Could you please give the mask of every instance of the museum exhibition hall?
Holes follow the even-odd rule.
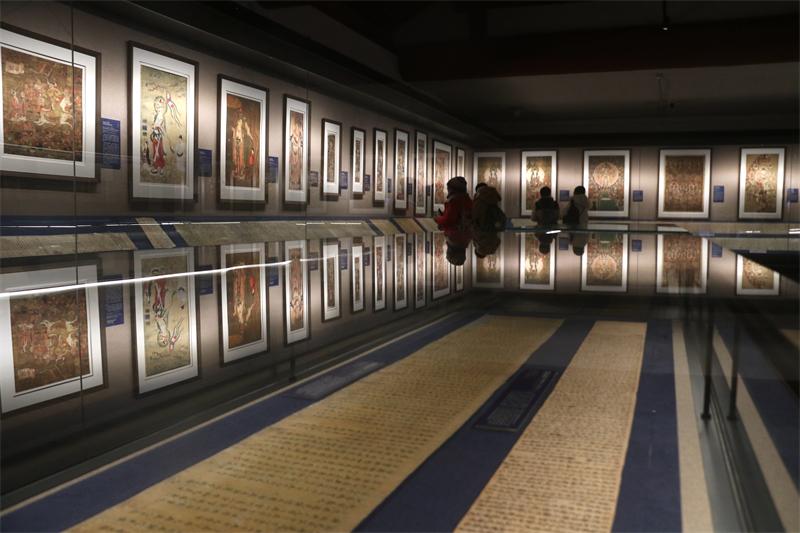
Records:
[[[361,532],[699,532],[800,531],[800,206],[800,3],[791,1],[540,0],[536,1],[1,1],[0,6],[0,86],[3,141],[0,156],[0,531]]]

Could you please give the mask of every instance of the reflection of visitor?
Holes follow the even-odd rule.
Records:
[[[569,232],[569,243],[573,249],[573,253],[578,256],[582,256],[585,251],[585,247],[589,239],[590,234],[587,230],[583,232]]]
[[[473,233],[473,243],[475,247],[475,253],[476,257],[481,258],[495,254],[501,243],[501,240],[498,233],[499,232],[483,231]]]
[[[551,197],[551,189],[548,187],[543,187],[540,191],[541,198],[535,202],[531,216],[531,220],[537,222],[539,226],[552,226],[557,224],[560,217],[560,209],[557,202]]]
[[[462,232],[471,231],[472,225],[472,215],[473,203],[466,190],[466,180],[462,177],[455,177],[447,182],[447,186],[448,194],[444,211],[438,210],[439,214],[434,219],[441,230],[454,229]]]

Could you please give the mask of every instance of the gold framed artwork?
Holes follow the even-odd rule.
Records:
[[[322,186],[322,193],[326,195],[340,195],[340,181],[341,139],[341,131],[342,127],[341,123],[325,119],[323,119],[322,124]]]
[[[432,300],[440,298],[449,295],[451,291],[450,285],[451,281],[450,264],[446,258],[446,239],[443,232],[434,232],[431,237],[432,245]]]
[[[541,188],[546,186],[551,189],[553,198],[557,198],[557,151],[523,151],[521,155],[521,215],[527,217],[532,214],[535,202],[539,200]]]
[[[657,293],[688,294],[705,294],[707,287],[708,261],[708,244],[705,238],[692,235],[688,233],[675,233],[669,234],[659,233],[657,240],[657,264],[656,285]],[[658,227],[658,232],[675,230],[669,227]]]
[[[0,27],[0,46],[2,114],[0,118],[4,141],[0,145],[0,174],[7,176],[65,179],[95,182],[100,180],[100,165],[96,157],[100,143],[100,54],[9,26]]]
[[[159,199],[189,201],[196,201],[196,185],[195,156],[197,152],[196,133],[198,63],[157,49],[129,42],[130,64],[130,130],[129,139],[131,159],[131,197],[136,200]]]
[[[415,308],[420,308],[426,306],[426,284],[427,256],[425,248],[427,240],[427,234],[423,233],[414,233],[414,240],[415,252],[414,257],[415,265],[414,288],[414,294]]]
[[[222,272],[220,283],[222,346],[221,360],[224,364],[257,354],[267,352],[269,348],[268,335],[268,303],[265,272],[265,245],[262,243],[226,245],[220,247],[220,265]]]
[[[101,325],[97,285],[97,265],[82,266],[0,274],[0,342],[2,353],[0,360],[0,404],[4,413],[31,406],[97,387],[105,384]]]
[[[284,202],[305,204],[308,200],[309,144],[310,102],[288,95],[284,95],[284,171],[283,182]]]
[[[397,311],[408,307],[408,282],[407,267],[406,234],[397,234],[393,236],[394,242],[394,253],[394,310]]]
[[[628,233],[622,233],[628,229],[627,224],[593,224],[592,228],[594,232],[590,235],[585,247],[585,251],[581,258],[582,262],[581,279],[581,289],[585,291],[602,292],[627,292],[628,264]]]
[[[780,277],[778,273],[764,266],[741,255],[737,255],[736,280],[736,295],[764,296],[778,296],[780,291]]]
[[[351,274],[352,272],[351,287],[351,313],[362,312],[365,308],[364,283],[364,249],[363,244],[353,244],[351,251],[352,261]]]
[[[588,150],[584,151],[583,182],[590,203],[589,212],[589,217],[615,217],[624,218],[629,216],[630,160],[630,150]]]
[[[426,189],[428,181],[427,166],[427,147],[428,139],[425,133],[418,131],[416,133],[415,165],[416,173],[415,214],[424,216],[427,211],[427,191]]]
[[[443,210],[447,195],[446,183],[452,178],[452,146],[435,140],[433,142],[433,193],[432,207],[434,214],[439,208]]]
[[[501,197],[500,208],[505,212],[505,167],[506,163],[505,158],[505,152],[477,152],[474,154],[473,171],[473,195],[474,189],[479,183],[485,183],[489,186],[496,188]]]
[[[355,127],[351,127],[351,145],[352,153],[351,162],[352,190],[353,194],[363,194],[364,190],[365,149],[366,145],[366,131]]]
[[[556,253],[555,246],[550,245],[548,250],[542,247],[539,233],[520,233],[520,290],[554,290],[555,280],[555,257]]]
[[[322,266],[321,287],[323,300],[322,305],[323,314],[322,319],[322,323],[341,318],[341,278],[339,266],[340,245],[338,241],[334,242],[324,243],[322,247]]]
[[[304,340],[310,337],[310,326],[308,308],[309,295],[308,290],[307,241],[285,241],[284,246],[285,255],[284,263],[285,309],[285,344],[290,345]]]
[[[374,291],[374,304],[373,311],[378,312],[386,308],[386,236],[374,237],[372,254],[373,254],[372,260],[374,270],[373,275]]]
[[[386,198],[387,182],[386,184],[387,154],[387,132],[378,128],[374,128],[374,155],[373,159],[374,163],[373,184],[373,201],[383,203]]]
[[[777,220],[782,219],[782,211],[784,187],[785,148],[742,148],[741,153],[739,188],[739,219],[754,219]]]
[[[466,153],[464,149],[457,148],[456,153],[456,175],[461,176],[466,178],[465,174],[466,172]]]
[[[658,216],[665,218],[709,218],[709,202],[711,158],[711,149],[671,149],[660,151],[659,165]]]
[[[135,357],[138,394],[143,394],[199,376],[199,356],[197,338],[197,319],[195,299],[194,257],[191,247],[181,249],[134,251],[134,270],[136,281],[134,289],[134,319],[136,339],[136,350]]]
[[[407,196],[407,189],[408,177],[407,173],[409,157],[408,158],[409,136],[408,132],[399,129],[395,129],[395,158],[394,175],[395,179],[394,196],[394,208],[404,210],[408,207]]]
[[[219,150],[218,154],[219,182],[219,201],[227,201],[266,202],[267,185],[269,90],[265,88],[221,75],[219,75]]]
[[[472,273],[472,284],[473,288],[495,288],[500,289],[504,288],[504,247],[505,233],[498,233],[500,243],[495,252],[482,258],[475,256],[472,261],[473,266]]]

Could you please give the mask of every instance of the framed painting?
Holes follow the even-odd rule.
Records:
[[[0,119],[3,141],[0,145],[0,174],[21,177],[67,179],[95,182],[100,181],[100,166],[96,158],[100,145],[100,54],[42,36],[4,25],[0,30],[0,60],[2,67],[0,81],[2,104]]]
[[[527,217],[532,214],[535,202],[539,200],[541,188],[546,186],[551,189],[553,198],[557,198],[557,151],[523,151],[521,155],[521,215]]]
[[[352,153],[351,162],[352,188],[353,194],[363,194],[364,190],[365,147],[366,145],[366,131],[352,126],[351,131],[351,145]]]
[[[408,132],[399,129],[395,129],[395,165],[394,174],[395,178],[394,197],[394,205],[395,209],[401,209],[405,210],[407,207],[407,188],[408,148],[409,136]]]
[[[138,393],[143,394],[199,376],[199,361],[197,337],[197,318],[195,302],[194,253],[191,248],[178,249],[134,251],[134,272],[136,281],[133,294],[136,347],[135,361]]]
[[[265,245],[261,243],[225,245],[220,247],[220,267],[223,273],[220,284],[220,295],[223,311],[220,315],[222,335],[222,345],[221,358],[223,364],[268,351],[268,295],[265,271]]]
[[[593,151],[584,151],[583,182],[590,203],[589,215],[593,217],[629,217],[630,157],[630,150],[595,150]]]
[[[80,287],[97,282],[97,265],[84,265],[76,267],[72,267],[10,273],[0,275],[0,341],[2,352],[0,359],[0,405],[5,413],[104,385],[103,351],[97,286]]]
[[[386,236],[374,237],[373,252],[372,250],[374,270],[373,276],[374,284],[374,312],[383,310],[386,306],[386,292],[385,288],[386,282]]]
[[[268,134],[269,90],[262,87],[219,75],[218,79],[219,91],[219,150],[218,154],[219,182],[219,201],[226,201],[266,202],[268,151]]]
[[[415,214],[424,216],[427,211],[427,199],[426,188],[428,180],[427,175],[427,136],[424,132],[416,131],[416,175]]]
[[[307,203],[309,166],[309,134],[310,102],[284,94],[284,177],[283,181],[284,195],[284,202],[291,203]]]
[[[472,278],[473,284],[473,288],[497,288],[502,289],[504,286],[504,233],[499,233],[500,243],[495,253],[481,257],[474,256],[473,261]]]
[[[778,296],[780,289],[780,277],[778,273],[764,266],[741,255],[737,255],[736,280],[736,294],[741,295],[764,296]]]
[[[446,239],[443,232],[434,232],[432,236],[432,300],[434,300],[449,295],[451,291],[450,285],[451,279],[450,269],[451,265],[446,258]]]
[[[628,258],[628,234],[622,232],[628,229],[627,224],[596,224],[591,227],[597,232],[591,234],[585,247],[585,252],[581,257],[582,262],[581,279],[581,289],[585,291],[602,292],[627,292]]]
[[[394,251],[394,297],[394,310],[397,311],[408,307],[407,259],[406,240],[406,234],[397,234],[393,236],[395,242]]]
[[[782,219],[782,211],[784,184],[785,148],[742,148],[741,153],[739,188],[739,219]]]
[[[323,243],[322,250],[322,287],[323,303],[322,307],[323,311],[322,322],[325,322],[341,318],[341,278],[339,266],[340,245],[337,241],[329,243]]]
[[[352,275],[351,286],[351,313],[357,313],[363,311],[365,307],[364,290],[364,249],[363,244],[354,244],[351,251],[352,261],[352,266],[351,271]]]
[[[420,308],[425,306],[426,302],[426,269],[427,265],[425,248],[427,238],[425,233],[415,233],[414,236],[415,243],[414,248],[415,273],[414,282],[415,308]]]
[[[489,186],[496,188],[501,196],[500,207],[505,212],[505,152],[477,152],[474,154],[473,175],[473,195],[474,189],[479,183],[485,183]]]
[[[195,155],[197,151],[196,127],[198,63],[157,49],[130,42],[129,46],[130,62],[130,95],[129,138],[131,161],[131,197],[135,200],[161,199],[170,200],[196,201]]]
[[[659,167],[659,176],[658,217],[663,218],[709,218],[709,202],[711,149],[684,149],[680,150],[660,150]]]
[[[284,246],[285,255],[284,266],[285,306],[285,340],[286,346],[310,338],[310,328],[308,308],[308,270],[306,261],[307,257],[307,241],[285,241]]]
[[[341,139],[341,133],[342,125],[338,122],[323,119],[322,124],[322,145],[323,149],[322,160],[322,180],[323,184],[322,191],[325,195],[340,195],[340,181]]]
[[[386,171],[387,165],[386,161],[387,155],[387,132],[378,128],[374,128],[374,174],[373,172],[374,180],[373,186],[374,188],[373,198],[375,202],[384,202],[386,199]]]
[[[466,154],[465,149],[457,148],[456,153],[456,175],[459,176],[465,177],[466,170],[465,163],[466,158]]]
[[[657,293],[688,294],[705,294],[707,287],[708,259],[708,245],[706,239],[686,233],[663,234],[659,233],[657,240],[657,268],[656,287]],[[663,227],[658,227],[658,231],[669,231],[675,228]]]
[[[464,265],[460,265],[458,266],[454,266],[453,268],[455,280],[454,287],[455,292],[463,291],[464,287]]]
[[[447,191],[446,184],[452,177],[452,148],[450,145],[434,140],[433,145],[433,209],[434,215],[438,209],[444,209],[444,205],[447,197]]]
[[[555,280],[555,248],[549,244],[543,248],[539,233],[521,233],[520,238],[520,290],[554,290]]]

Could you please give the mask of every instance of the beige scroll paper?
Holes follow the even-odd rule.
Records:
[[[12,236],[6,236],[0,237],[0,258],[4,259],[30,257],[65,255],[71,255],[76,253],[76,234],[66,235]],[[126,233],[99,233],[97,234],[77,234],[77,253],[92,253],[131,250],[137,249]]]
[[[155,249],[167,249],[176,247],[176,246],[160,226],[160,224],[153,218],[144,217],[135,219],[140,226]]]

